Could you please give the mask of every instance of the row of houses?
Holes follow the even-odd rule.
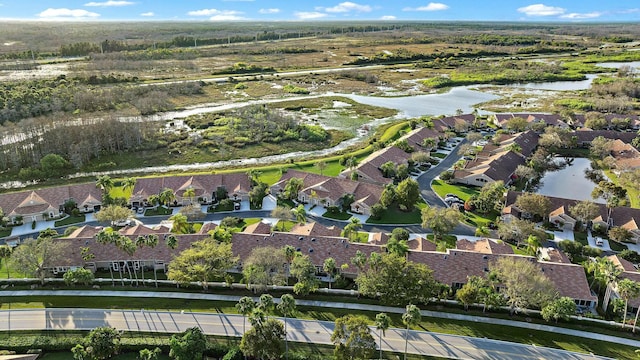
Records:
[[[593,224],[599,224],[605,227],[619,226],[628,230],[632,235],[631,242],[640,243],[640,209],[625,207],[617,207],[609,208],[604,204],[595,203],[599,209],[598,215],[590,220]],[[549,221],[567,230],[573,230],[578,220],[571,212],[570,208],[580,201],[576,200],[547,196],[550,201],[551,207],[548,216]],[[502,219],[507,222],[514,218],[520,218],[529,216],[516,206],[516,199],[523,193],[514,191],[508,191],[506,195],[505,204],[502,213]]]
[[[540,124],[545,127],[550,126],[568,129],[572,128],[576,129],[585,128],[585,124],[587,119],[585,115],[581,114],[573,114],[570,118],[566,118],[558,114],[528,113],[496,113],[488,116],[488,121],[505,130],[509,121],[515,118],[519,118],[524,119],[532,128],[536,124]],[[636,115],[608,114],[603,114],[602,117],[607,124],[607,128],[612,129],[616,128],[616,120],[629,120],[629,129],[636,130],[640,130],[640,116]]]
[[[536,262],[541,270],[555,285],[560,295],[572,298],[578,306],[591,307],[596,306],[598,299],[591,293],[583,267],[564,261],[543,261],[530,256],[515,255],[509,245],[487,239],[477,241],[459,240],[457,249],[450,249],[445,252],[437,252],[433,243],[423,238],[409,240],[408,260],[425,264],[431,268],[436,280],[457,290],[466,282],[469,276],[484,276],[489,272],[490,264],[501,257],[513,257],[526,261]],[[249,257],[253,248],[266,247],[282,248],[287,245],[292,246],[299,252],[308,256],[316,266],[318,275],[322,274],[322,268],[325,258],[333,257],[338,265],[349,264],[358,251],[368,256],[374,252],[382,253],[386,251],[384,246],[389,238],[388,234],[381,233],[373,234],[369,243],[353,243],[340,236],[340,228],[328,227],[316,223],[299,225],[288,232],[273,231],[270,224],[262,222],[248,227],[243,232],[234,234],[232,238],[232,251],[239,259],[238,266],[231,271],[241,271],[243,262]],[[156,234],[160,240],[156,247],[140,247],[131,255],[122,251],[112,244],[100,244],[94,239],[101,228],[86,226],[77,230],[66,238],[57,239],[56,241],[68,243],[71,250],[67,258],[58,264],[51,264],[51,269],[59,273],[75,267],[84,267],[94,270],[100,269],[118,271],[124,266],[131,266],[134,270],[143,267],[156,270],[165,270],[174,257],[193,243],[208,236],[202,230],[199,234],[175,235],[178,239],[176,249],[171,249],[162,240],[169,235],[168,227],[160,227],[152,229],[139,225],[121,230],[122,234],[134,240],[138,237]],[[350,265],[343,273],[347,276],[356,277],[359,270]],[[81,247],[87,247],[94,258],[88,261],[84,260],[81,251]],[[213,229],[216,225],[209,225],[206,231]]]

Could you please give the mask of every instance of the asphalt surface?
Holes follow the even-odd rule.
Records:
[[[0,331],[35,330],[89,330],[103,326],[110,326],[123,331],[171,333],[181,332],[191,327],[199,327],[204,333],[212,335],[240,337],[243,332],[243,317],[239,315],[181,312],[165,312],[141,310],[67,309],[38,309],[36,310],[10,310],[0,311]],[[425,331],[408,331],[408,353],[430,356],[463,359],[606,359],[601,357],[536,346],[479,338],[430,333]],[[289,341],[323,344],[331,344],[330,338],[335,323],[322,321],[287,319],[288,335]],[[404,352],[406,330],[394,328],[386,331],[386,335],[382,341],[382,348],[387,351]],[[372,327],[372,333],[377,339],[377,331]]]

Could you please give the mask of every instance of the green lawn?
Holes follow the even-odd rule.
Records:
[[[625,244],[609,239],[609,243],[610,247],[613,251],[620,252],[624,250],[627,250],[628,248]]]
[[[147,216],[171,215],[172,213],[172,209],[170,208],[166,208],[162,206],[159,206],[155,208],[150,208],[145,210],[144,215]]]
[[[339,220],[349,220],[352,216],[353,215],[347,212],[332,213],[332,212],[327,211],[321,216],[327,218]]]
[[[427,203],[421,202],[416,204],[414,210],[410,212],[406,212],[399,210],[398,206],[394,202],[389,208],[384,211],[380,219],[374,219],[370,217],[367,219],[366,223],[371,224],[422,224],[421,213],[421,209],[427,206]]]
[[[440,180],[434,180],[432,183],[432,188],[435,193],[439,196],[443,198],[449,193],[452,193],[456,195],[461,199],[465,201],[469,199],[470,197],[479,193],[479,188],[460,185],[454,184],[449,184],[444,181]]]
[[[635,208],[640,208],[640,192],[632,187],[624,187],[627,191],[627,197],[630,202],[630,207]],[[620,182],[617,175],[610,170],[603,171],[607,177],[615,184],[621,186]]]
[[[81,223],[85,222],[85,215],[83,214],[78,215],[80,216],[69,216],[63,219],[54,222],[54,226],[57,227],[74,224]]]
[[[447,154],[436,152],[432,152],[429,154],[433,157],[443,159],[447,156]]]
[[[0,238],[5,237],[6,237],[10,236],[12,232],[12,228],[10,227],[6,227],[8,228],[1,228],[0,231]]]
[[[588,246],[588,236],[586,232],[578,231],[574,231],[574,240],[579,242],[580,243],[585,246]]]
[[[66,360],[73,359],[73,355],[69,352],[54,352],[50,353],[47,353],[39,359],[48,360]],[[133,352],[131,353],[127,353],[116,356],[111,358],[111,360],[138,360],[138,353]],[[160,360],[167,360],[171,358],[168,355],[164,354],[160,354],[157,359]],[[150,344],[149,349],[153,349],[154,346]]]
[[[288,220],[279,220],[274,227],[274,230],[278,231],[282,231],[286,232],[290,231],[293,227],[293,226],[297,224],[296,222]]]

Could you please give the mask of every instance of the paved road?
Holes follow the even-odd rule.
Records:
[[[225,336],[241,336],[243,329],[243,317],[239,315],[166,312],[139,310],[134,311],[91,309],[39,309],[37,310],[10,310],[0,311],[0,331],[19,330],[88,330],[101,326],[111,326],[119,330],[170,333],[178,333],[195,326],[199,327],[207,334]],[[421,355],[461,359],[604,359],[606,358],[541,347],[479,338],[438,334],[422,331],[410,331],[408,352]],[[330,337],[334,326],[333,322],[288,319],[288,337],[290,341],[324,344],[331,344]],[[388,329],[382,343],[383,350],[404,351],[404,329]]]

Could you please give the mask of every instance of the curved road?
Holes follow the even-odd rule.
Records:
[[[36,310],[10,310],[0,311],[0,331],[23,330],[89,330],[102,326],[110,326],[120,330],[165,333],[177,333],[196,326],[211,335],[240,337],[243,332],[243,316],[237,315],[202,313],[148,311],[142,310],[64,309],[38,309]],[[408,353],[447,358],[466,359],[606,359],[606,358],[554,349],[480,338],[439,334],[422,331],[409,331]],[[330,339],[334,326],[333,322],[287,319],[289,341],[323,344],[332,344]],[[405,330],[394,328],[387,330],[382,342],[382,348],[386,351],[403,352],[405,343]],[[371,327],[375,339],[378,331]]]

